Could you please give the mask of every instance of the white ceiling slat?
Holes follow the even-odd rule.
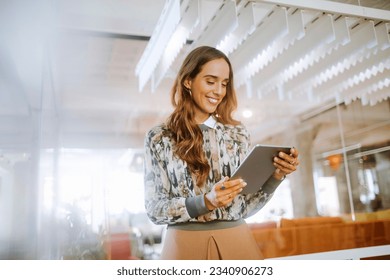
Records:
[[[390,33],[389,35],[390,29],[390,24],[388,23],[385,24],[383,23],[375,26],[375,31],[378,43],[379,46],[382,50],[387,48],[390,47]]]
[[[322,44],[317,48],[303,58],[297,63],[289,67],[285,72],[282,77],[284,83],[288,83],[289,80],[295,79],[297,75],[301,75],[303,77],[308,81],[308,74],[313,76],[315,66],[321,64],[321,62],[327,61],[326,57],[331,53],[336,50],[340,47],[350,42],[350,36],[349,29],[346,22],[345,17],[337,20],[333,21],[335,40],[326,44]],[[311,81],[308,87],[311,87],[312,83]],[[308,93],[312,94],[311,89]],[[290,86],[286,86],[286,88],[291,88]],[[301,82],[298,84],[302,84]]]
[[[364,95],[362,99],[362,104],[365,105],[374,105],[389,98],[390,84],[390,80],[387,76],[384,80],[374,85],[373,86],[373,90],[369,91],[368,94]]]
[[[345,17],[341,17],[333,22],[335,35],[336,37],[333,44],[325,45],[321,46],[317,51],[312,53],[313,55],[311,58],[312,61],[316,61],[316,63],[309,63],[311,67],[304,68],[303,65],[294,65],[298,68],[297,71],[288,69],[285,71],[291,71],[286,73],[285,87],[289,89],[294,92],[296,88],[299,88],[308,81],[311,86],[313,77],[318,74],[325,70],[328,66],[333,64],[328,61],[332,61],[331,57],[336,56],[338,57],[333,60],[338,60],[339,58],[337,52],[341,46],[343,46],[350,42],[350,34],[349,29],[347,24],[347,20]]]
[[[256,24],[254,15],[253,10],[253,3],[249,3],[241,8],[238,13],[237,17],[238,25],[236,29],[232,32],[226,36],[226,38],[216,47],[228,55],[233,52],[242,41],[251,33],[255,30]]]
[[[372,21],[364,21],[360,26],[351,32],[351,40],[348,44],[340,45],[338,49],[332,52],[322,60],[306,71],[301,73],[301,79],[295,79],[287,84],[292,92],[296,92],[305,91],[305,89],[314,87],[314,91],[320,96],[323,96],[317,93],[322,91],[315,89],[322,84],[327,82],[336,83],[332,79],[351,67],[357,61],[360,56],[364,56],[366,48],[371,48],[376,44],[376,40],[373,23]]]
[[[356,82],[357,84],[353,87],[348,88],[348,90],[341,91],[337,92],[333,92],[340,102],[344,102],[345,104],[349,104],[353,101],[360,99],[363,105],[375,105],[378,100],[386,100],[389,96],[389,88],[388,80],[389,71],[385,70],[384,72],[375,76],[369,80],[365,82],[361,82],[358,77]],[[378,98],[376,97],[381,96]]]
[[[248,78],[250,78],[255,70],[250,69],[250,65],[255,61],[257,56],[258,56],[271,45],[273,41],[277,40],[288,33],[287,12],[285,8],[281,8],[277,7],[257,28],[239,47],[236,51],[231,54],[230,58],[232,62],[233,66],[236,70],[236,80],[237,86],[244,84]],[[275,21],[278,25],[278,29],[274,31]]]
[[[250,64],[246,70],[246,77],[250,77],[261,70],[268,65],[280,55],[280,54],[288,49],[290,45],[294,45],[296,40],[300,40],[305,34],[302,15],[301,11],[297,10],[299,11],[288,12],[287,16],[288,30],[287,34],[278,40],[274,40],[271,45],[267,47],[267,49],[262,51]],[[250,84],[253,90],[253,83]]]
[[[374,75],[368,79],[361,81],[357,78],[354,84],[345,89],[343,92],[339,93],[340,100],[344,100],[345,104],[349,104],[361,97],[362,103],[366,104],[366,105],[370,103],[371,98],[374,98],[375,92],[384,89],[384,84],[386,80],[390,75],[390,67],[389,67]],[[374,85],[377,85],[377,89],[373,88]]]
[[[345,96],[348,95],[347,92],[350,92],[355,98],[358,97],[372,85],[378,83],[388,77],[389,72],[390,68],[390,59],[383,61],[385,62],[377,66],[376,65],[369,69],[365,69],[365,71],[356,72],[354,75],[345,80],[340,88],[340,92]],[[350,89],[354,89],[353,93]],[[359,91],[363,91],[360,94]]]
[[[365,44],[354,44],[354,38],[358,38],[356,36],[352,36],[350,52],[349,51],[349,56],[344,56],[344,59],[339,62],[340,63],[334,64],[333,68],[329,69],[318,76],[318,78],[314,84],[314,87],[321,92],[321,88],[327,88],[329,83],[334,84],[343,82],[345,77],[343,74],[345,71],[347,76],[351,71],[357,71],[356,65],[363,60],[371,55],[374,46],[377,46],[377,44],[374,27],[372,21],[367,21],[361,27],[359,31],[363,32],[363,33],[367,40]],[[370,65],[374,65],[372,64],[364,64],[365,66]],[[361,34],[359,38],[361,38]]]
[[[254,87],[261,91],[263,96],[274,89],[281,86],[283,81],[282,72],[289,67],[293,67],[294,63],[298,63],[313,52],[324,44],[328,44],[335,40],[332,16],[327,14],[326,14],[319,17],[314,23],[307,26],[305,35],[302,39],[298,40],[292,45],[288,47],[288,51],[284,52],[260,72],[256,76]],[[309,67],[309,64],[302,67],[305,68]]]
[[[221,7],[217,11],[214,17],[213,16],[199,37],[195,39],[192,45],[195,47],[205,45],[216,47],[222,40],[232,32],[233,32],[238,25],[237,13],[236,9],[236,5],[234,0],[229,0],[225,2],[224,1]]]
[[[353,99],[354,100],[360,98],[363,105],[374,105],[377,103],[387,99],[389,96],[390,83],[389,74],[389,70],[382,74],[384,75],[380,75],[378,81],[374,82],[374,81],[370,83],[368,87],[363,89],[359,89],[360,93],[361,94]]]
[[[165,76],[167,72],[174,62],[185,45],[191,34],[194,29],[199,24],[200,20],[200,13],[199,0],[194,0],[189,2],[185,8],[182,7],[183,12],[181,16],[181,20],[176,28],[167,45],[158,64],[155,69],[153,74],[152,85],[152,91],[155,91]]]
[[[158,23],[146,48],[136,68],[136,74],[139,78],[139,90],[141,91],[151,77],[154,70],[163,53],[164,49],[168,42],[176,27],[180,20],[180,5],[179,1],[173,0],[168,0],[160,17]]]

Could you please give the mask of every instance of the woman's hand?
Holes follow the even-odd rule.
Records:
[[[290,154],[289,155],[285,153],[281,152],[278,155],[278,157],[274,157],[274,163],[273,163],[276,168],[276,169],[273,175],[275,179],[281,180],[287,175],[297,170],[297,166],[299,165],[298,152],[299,151],[295,148],[291,148],[290,150]]]
[[[207,208],[211,211],[217,208],[226,206],[230,204],[233,200],[242,190],[247,184],[242,179],[228,180],[230,178],[226,177],[224,179],[214,185],[210,192],[205,195],[205,200]]]

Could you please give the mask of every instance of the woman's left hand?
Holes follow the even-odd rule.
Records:
[[[246,182],[244,180],[240,179],[228,180],[230,179],[226,177],[214,185],[210,191],[205,195],[205,202],[206,206],[210,211],[216,208],[224,207],[230,204],[234,199],[242,190],[246,186]]]
[[[295,148],[291,148],[290,150],[290,154],[287,154],[283,152],[279,152],[278,156],[274,158],[274,163],[273,163],[276,169],[273,175],[275,179],[281,180],[287,175],[297,170],[297,166],[299,165],[298,152],[299,151]]]

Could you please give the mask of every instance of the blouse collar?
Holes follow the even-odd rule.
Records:
[[[215,129],[216,127],[217,122],[213,115],[210,115],[208,119],[202,124],[199,126],[203,129],[204,127],[204,129],[209,128]]]

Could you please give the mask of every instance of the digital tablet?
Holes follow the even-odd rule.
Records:
[[[277,146],[263,145],[257,144],[259,145],[254,146],[231,177],[231,179],[236,179],[241,178],[247,183],[247,187],[243,188],[242,194],[254,193],[260,190],[262,186],[269,178],[273,174],[275,170],[275,166],[273,164],[273,158],[281,151],[287,154],[290,154],[290,147],[282,146]]]

